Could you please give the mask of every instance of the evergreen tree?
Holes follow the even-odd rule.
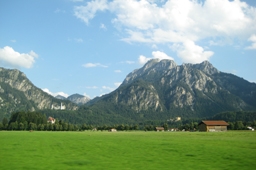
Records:
[[[3,129],[3,130],[7,130],[8,126],[8,120],[5,116],[2,121]]]

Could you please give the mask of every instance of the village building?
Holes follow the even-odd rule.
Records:
[[[157,132],[162,131],[164,131],[164,128],[162,127],[157,127],[155,128]]]
[[[109,128],[109,132],[117,132],[117,130],[113,128],[111,128],[110,130]]]
[[[54,124],[56,120],[52,117],[48,117],[48,118],[47,122],[53,124]]]
[[[168,131],[173,131],[171,132],[175,131],[179,131],[179,129],[177,128],[169,128]]]
[[[199,131],[212,132],[227,131],[227,126],[230,125],[226,122],[222,120],[204,120],[206,121],[201,121],[198,125],[198,127]]]

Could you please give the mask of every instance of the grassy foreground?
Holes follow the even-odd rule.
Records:
[[[111,132],[30,132],[0,131],[0,163],[1,169],[66,169],[64,170],[86,169],[91,170],[96,169],[100,170],[105,169],[136,169],[140,170],[145,169],[150,169],[154,170],[158,169],[191,170],[197,169],[216,170],[233,170],[237,169],[250,170],[256,168],[256,133],[251,131],[243,132],[222,132],[216,133],[194,132]]]

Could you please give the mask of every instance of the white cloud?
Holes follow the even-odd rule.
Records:
[[[83,2],[85,0],[70,0],[73,2]]]
[[[247,40],[251,42],[252,42],[251,46],[246,47],[246,49],[250,49],[251,50],[256,49],[256,35],[254,34]]]
[[[68,38],[69,43],[70,42],[83,43],[85,41],[81,38]]]
[[[129,64],[134,64],[136,62],[132,61],[127,61],[129,60],[123,62]]]
[[[39,56],[33,51],[28,52],[30,53],[20,53],[15,51],[12,47],[6,46],[4,48],[0,48],[0,64],[9,67],[18,67],[31,68],[35,62],[35,58],[36,58]]]
[[[85,41],[81,38],[75,38],[75,40],[74,38],[75,42],[79,43],[83,43]]]
[[[138,59],[138,60],[140,64],[144,64],[150,60],[151,59],[153,58],[148,58],[142,55],[140,55]]]
[[[202,44],[205,39],[212,44],[217,45],[233,45],[234,47],[242,41],[247,40],[251,35],[255,34],[256,22],[256,8],[251,6],[239,0],[229,1],[231,0],[207,0],[203,1],[199,0],[168,0],[159,2],[154,0],[128,0],[130,1],[118,0],[109,1],[103,0],[93,0],[84,6],[76,7],[75,10],[76,16],[88,24],[89,21],[94,18],[97,11],[105,11],[107,10],[113,14],[112,22],[123,34],[122,40],[129,43],[135,42],[146,43],[150,43],[156,46],[158,44],[167,44],[167,46],[171,46],[179,44],[179,48],[174,49],[183,61],[196,63],[210,58],[214,53],[211,51],[205,51],[204,47],[210,44]],[[254,41],[252,41],[252,45],[246,48],[249,49],[255,49]],[[140,60],[147,60],[147,58],[142,56]],[[202,47],[199,46],[199,40]],[[191,49],[191,47],[195,47],[195,49]]]
[[[209,58],[215,53],[211,51],[206,51],[201,47],[197,45],[192,41],[187,40],[189,41],[184,42],[182,46],[178,47],[177,52],[179,57],[183,59],[184,62],[193,63],[199,63],[206,60],[207,60],[211,59]]]
[[[63,92],[58,92],[54,93],[49,90],[50,89],[45,88],[41,90],[43,90],[43,91],[55,97],[58,95],[60,95],[67,98],[69,95]]]
[[[102,86],[102,89],[110,91],[113,91],[114,89],[114,88],[106,86]]]
[[[129,36],[130,37],[123,38],[120,40],[127,42],[127,43],[136,42],[151,43],[152,41],[150,38],[146,37],[145,36],[142,32],[134,31],[130,30],[126,30],[126,31]]]
[[[100,67],[107,68],[108,66],[98,63],[87,63],[83,65],[83,67],[88,68],[96,67]]]
[[[115,82],[114,85],[116,87],[112,88],[114,87],[104,86],[102,86],[102,90],[107,90],[108,92],[112,92],[113,91],[117,88],[123,83],[121,82]]]
[[[151,47],[151,48],[156,49],[158,49],[158,46],[155,44],[154,43]]]
[[[121,73],[123,71],[119,70],[114,70],[115,73]]]
[[[88,94],[84,93],[83,95],[91,99],[91,98]]]
[[[169,56],[165,53],[160,51],[153,51],[152,54],[152,58],[148,58],[142,55],[139,56],[138,60],[140,64],[144,64],[150,60],[152,59],[156,59],[163,60],[163,59],[174,60],[173,58]]]
[[[159,51],[153,51],[152,54],[153,58],[157,58],[161,60],[165,59],[174,60],[174,59],[163,52]]]
[[[98,87],[96,86],[86,86],[87,89],[98,89]]]
[[[53,12],[56,13],[65,13],[67,11],[63,10],[62,10],[58,8]]]
[[[100,27],[100,29],[107,30],[107,27],[103,24],[101,24]]]
[[[115,86],[118,87],[123,83],[121,82],[118,82],[114,83]]]
[[[74,11],[75,11],[74,15],[78,18],[85,22],[87,24],[88,24],[90,19],[93,19],[97,11],[103,11],[107,9],[108,8],[107,4],[107,0],[94,0],[90,2],[89,3],[88,1],[86,6],[75,6]]]

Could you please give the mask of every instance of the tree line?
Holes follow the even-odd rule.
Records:
[[[16,112],[11,115],[10,119],[4,118],[0,124],[0,130],[20,130],[22,131],[26,130],[49,131],[73,131],[96,130],[103,131],[108,130],[113,128],[119,131],[143,130],[146,131],[155,131],[157,127],[164,127],[165,130],[176,129],[174,130],[198,131],[198,123],[203,119],[190,119],[179,121],[146,121],[141,123],[135,124],[105,124],[101,125],[97,124],[74,124],[61,120],[56,119],[55,123],[47,122],[47,118],[46,115],[39,112]],[[228,130],[245,130],[249,127],[256,128],[256,120],[255,118],[256,112],[237,112],[226,112],[218,114],[209,120],[224,120],[229,123]],[[245,119],[248,121],[241,121],[240,117]],[[235,119],[236,116],[240,119]]]

